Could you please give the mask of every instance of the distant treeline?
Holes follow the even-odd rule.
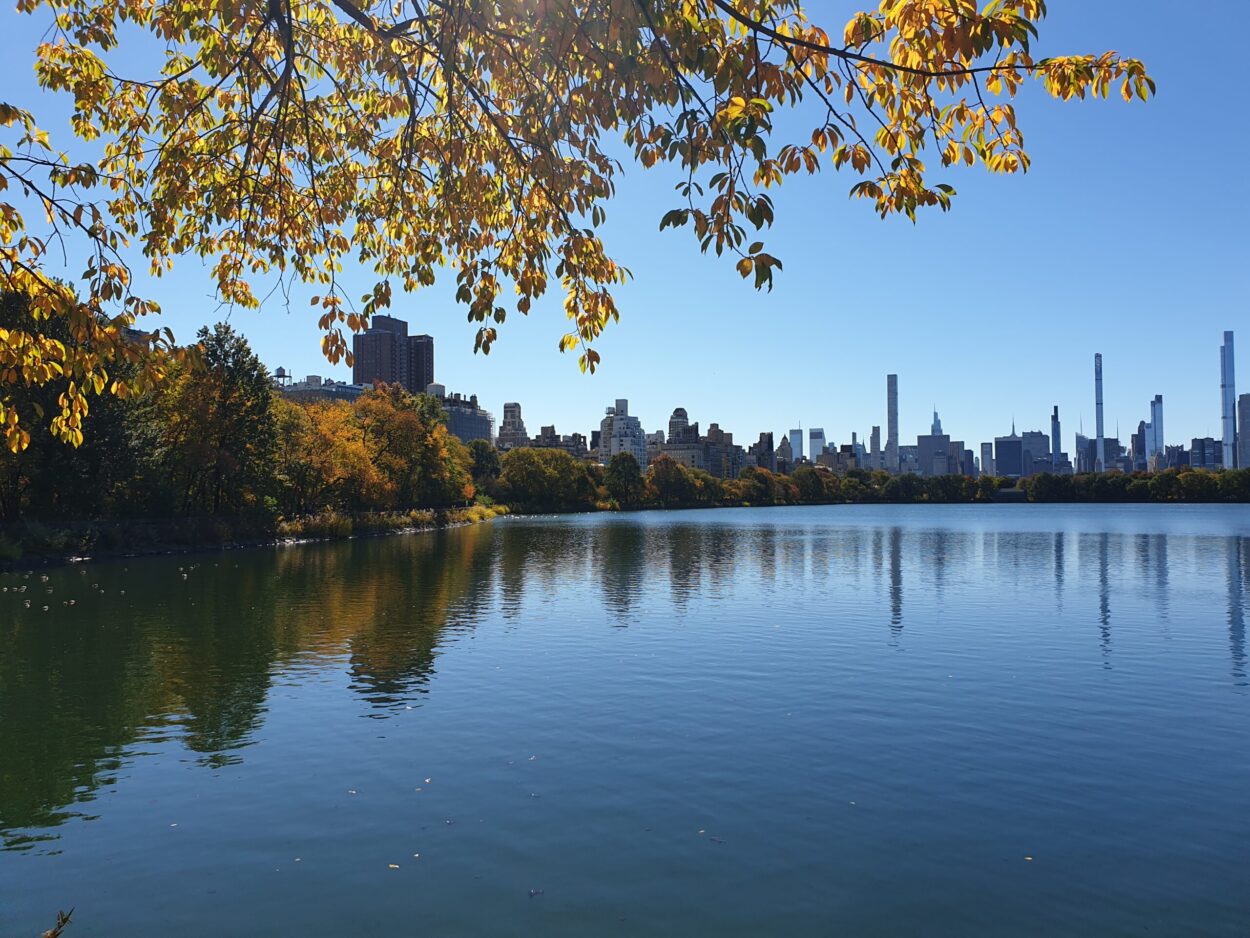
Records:
[[[819,467],[803,466],[787,476],[750,466],[736,480],[722,480],[662,456],[644,472],[632,455],[619,454],[603,467],[580,461],[558,449],[515,449],[503,455],[497,473],[478,471],[477,483],[514,510],[537,512],[558,511],[862,503],[968,503],[1020,499],[1038,502],[1250,502],[1250,469],[1215,472],[1187,469],[1132,475],[1117,473],[1071,476],[1044,474],[1021,480],[986,477],[893,475],[880,471],[853,470],[842,477]]]
[[[92,398],[81,447],[72,447],[45,433],[32,435],[29,447],[19,452],[0,451],[0,515],[9,544],[0,544],[0,553],[11,553],[12,543],[37,541],[49,531],[78,531],[88,521],[124,549],[126,536],[182,536],[207,542],[278,535],[329,534],[427,523],[437,511],[474,505],[473,452],[447,430],[446,415],[436,398],[412,395],[399,386],[378,386],[351,402],[294,403],[274,388],[266,370],[246,342],[226,324],[199,331],[197,348],[185,363],[171,361],[168,378],[157,391],[133,400],[104,395]],[[17,407],[32,414],[51,411],[61,388],[26,388]],[[9,304],[4,319],[22,315]],[[63,552],[52,542],[46,552]]]

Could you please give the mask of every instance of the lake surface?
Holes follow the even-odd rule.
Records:
[[[139,559],[0,575],[0,935],[38,935],[60,908],[77,908],[67,937],[94,935],[1013,935],[1250,935],[1250,682],[1245,629],[1250,605],[1250,508],[1242,506],[852,506],[509,519],[438,533],[217,554]]]

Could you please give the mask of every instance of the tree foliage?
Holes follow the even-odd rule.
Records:
[[[0,520],[59,521],[197,518],[245,518],[263,523],[329,511],[350,515],[364,512],[446,508],[469,504],[475,497],[470,450],[447,431],[446,415],[435,398],[411,395],[398,386],[377,386],[354,400],[295,402],[274,389],[266,371],[244,340],[225,324],[199,331],[199,343],[170,368],[170,377],[156,392],[137,399],[103,398],[83,423],[90,431],[83,446],[67,449],[47,435],[16,452],[0,450]],[[57,389],[35,387],[20,406],[31,406]]]
[[[562,294],[570,325],[559,348],[579,350],[583,371],[600,361],[593,342],[619,314],[613,292],[629,275],[599,236],[626,155],[645,167],[668,163],[681,182],[660,227],[688,228],[702,250],[728,255],[757,288],[769,287],[782,261],[765,248],[764,233],[775,220],[770,190],[790,175],[845,168],[860,178],[849,190],[883,216],[949,208],[955,190],[934,171],[979,164],[994,174],[1025,171],[1030,164],[1013,101],[1026,79],[1035,78],[1055,97],[1149,97],[1154,87],[1141,62],[1111,53],[1040,58],[1031,51],[1046,4],[1033,0],[883,0],[835,30],[811,22],[797,0],[138,0],[18,0],[20,12],[51,15],[51,29],[36,55],[40,86],[73,98],[72,134],[101,154],[92,160],[54,144],[31,110],[0,100],[0,237],[0,287],[29,293],[41,322],[63,318],[79,341],[67,346],[42,327],[0,333],[0,412],[11,447],[29,440],[4,388],[70,378],[50,426],[56,436],[77,444],[89,397],[161,379],[146,348],[169,337],[127,342],[125,329],[155,306],[135,293],[127,260],[136,247],[158,277],[186,254],[210,263],[221,301],[246,307],[260,304],[258,284],[277,278],[314,285],[325,354],[333,363],[350,356],[346,336],[390,303],[394,291],[428,287],[442,271],[454,276],[480,349],[488,352],[510,310],[523,314],[554,285]],[[51,278],[50,249],[80,241],[88,257],[76,291]],[[339,278],[349,258],[375,273],[375,283],[359,300],[345,295]],[[118,361],[147,363],[125,382],[111,373]]]

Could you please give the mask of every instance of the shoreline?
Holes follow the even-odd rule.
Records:
[[[481,523],[509,515],[507,506],[497,505],[450,509],[431,509],[349,516],[330,513],[279,522],[272,532],[245,534],[251,523],[237,519],[187,519],[159,522],[70,522],[60,525],[37,522],[7,526],[0,534],[0,573],[81,563],[151,556],[174,556],[272,547],[277,548],[325,542],[432,532]],[[112,539],[129,535],[138,541],[111,543]],[[33,537],[33,541],[22,543],[21,533]]]
[[[608,514],[629,515],[647,513],[766,508],[870,507],[969,506],[993,507],[1005,505],[1051,507],[1057,505],[1109,506],[1153,505],[1161,507],[1210,504],[1246,504],[1226,501],[1092,501],[1074,500],[1042,502],[1019,498],[961,501],[867,501],[661,506],[652,505],[626,508],[582,508],[567,510],[515,510],[503,505],[448,509],[422,509],[348,516],[332,512],[278,522],[274,531],[251,535],[232,533],[249,527],[248,520],[203,518],[168,521],[75,521],[58,525],[41,522],[17,523],[0,528],[0,572],[149,556],[171,556],[273,547],[278,548],[346,540],[426,533],[477,524],[503,517],[553,517]],[[100,543],[101,536],[126,538],[128,542]],[[79,539],[79,543],[56,547],[56,540]],[[22,544],[21,534],[32,534],[35,543]],[[89,545],[80,541],[84,538],[95,539]]]

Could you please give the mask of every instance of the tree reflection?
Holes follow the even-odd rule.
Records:
[[[347,653],[353,685],[375,714],[416,699],[431,679],[441,635],[473,624],[490,601],[494,575],[490,527],[471,527],[435,534],[182,558],[159,558],[51,572],[45,585],[38,574],[0,577],[8,591],[0,595],[0,821],[0,837],[9,849],[29,845],[34,829],[54,827],[75,814],[138,748],[177,742],[211,766],[238,758],[263,720],[267,697],[275,677],[288,670],[322,665]]]
[[[796,527],[776,522],[752,523],[748,514],[719,513],[715,519],[680,515],[571,519],[519,519],[419,536],[357,540],[276,550],[165,558],[51,571],[46,585],[38,574],[0,578],[0,837],[8,848],[22,848],[77,814],[141,748],[181,746],[206,766],[244,758],[264,722],[274,681],[299,680],[303,671],[346,673],[362,715],[380,719],[420,702],[430,689],[442,651],[489,616],[510,627],[542,627],[544,614],[598,603],[614,625],[656,624],[639,612],[663,603],[679,613],[728,598],[785,615],[806,599],[822,610],[840,609],[877,623],[888,614],[891,639],[898,642],[904,625],[904,578],[912,585],[913,619],[942,623],[945,609],[958,610],[962,588],[988,579],[996,588],[1019,591],[1023,605],[1053,578],[1057,611],[1080,595],[1095,597],[1103,666],[1110,668],[1112,579],[1135,572],[1146,588],[1123,593],[1126,619],[1143,599],[1166,611],[1173,570],[1189,553],[1159,536],[1082,534],[1069,546],[1063,533],[983,532],[857,524]],[[1226,577],[1229,655],[1235,683],[1247,684],[1245,597],[1250,588],[1250,541],[1230,538],[1211,543],[1205,558]]]

